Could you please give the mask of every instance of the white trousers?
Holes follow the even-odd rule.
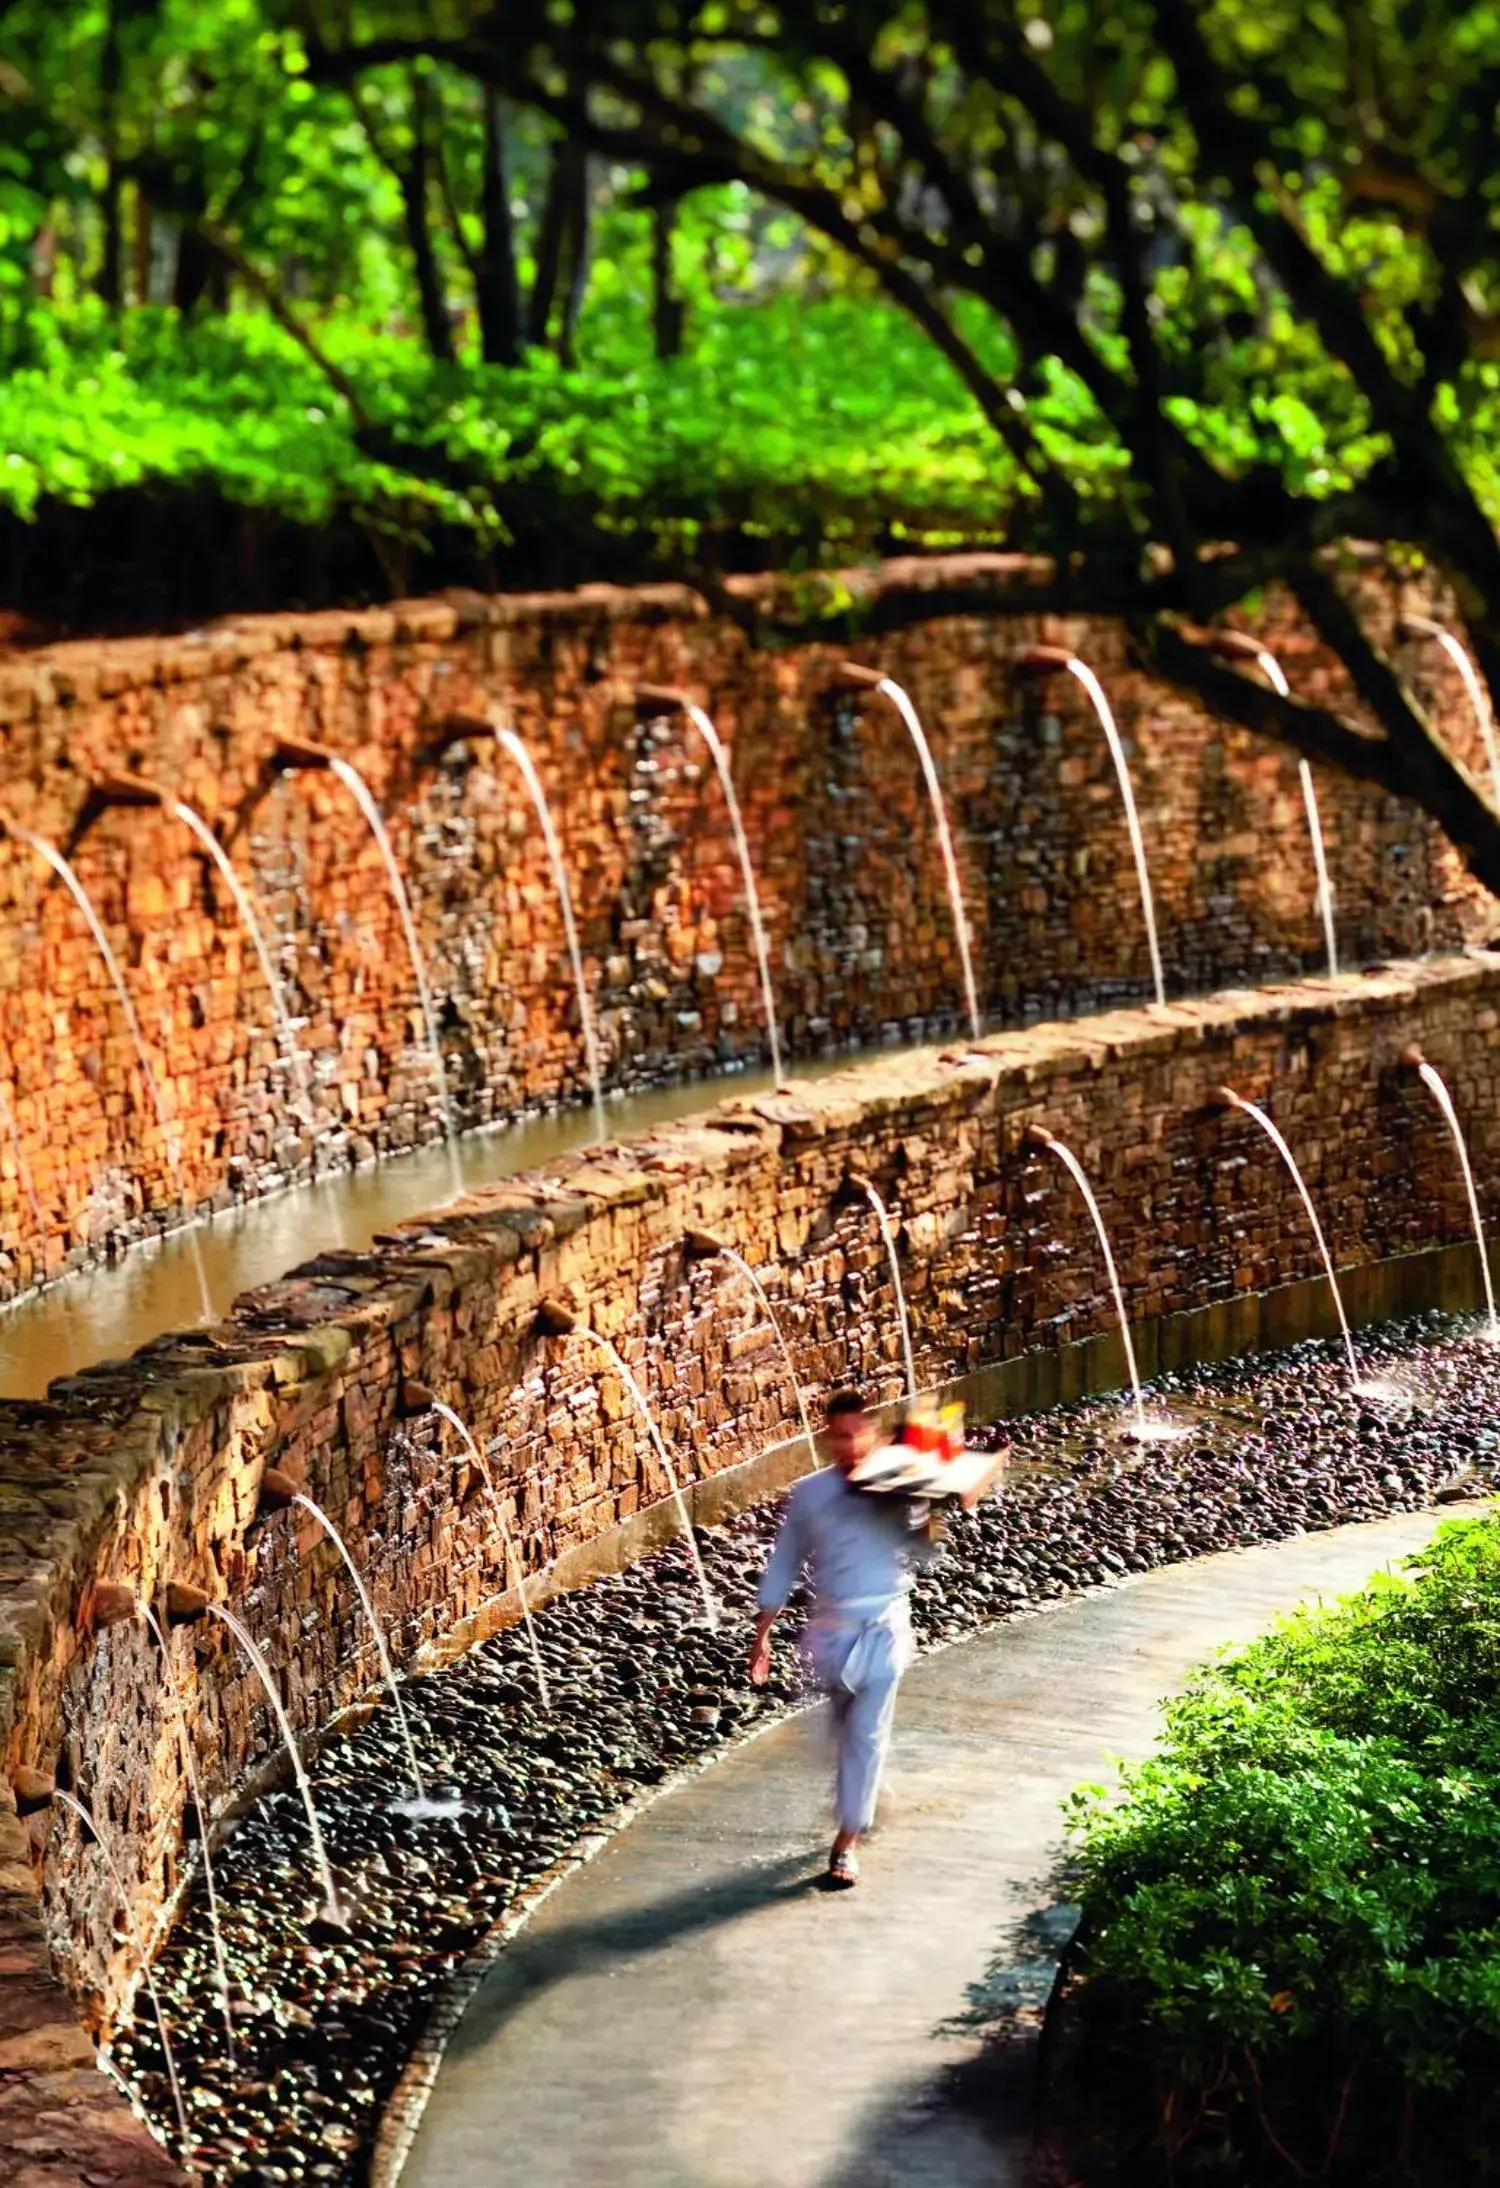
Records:
[[[906,1597],[889,1602],[819,1606],[807,1630],[804,1648],[811,1675],[830,1697],[836,1742],[835,1813],[839,1831],[865,1832],[873,1823],[900,1679],[915,1652]]]

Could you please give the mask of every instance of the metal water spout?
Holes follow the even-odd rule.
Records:
[[[1066,647],[1038,643],[1019,654],[1013,666],[1018,674],[1039,678],[1062,672],[1071,674],[1086,692],[1104,735],[1115,769],[1135,865],[1148,945],[1156,1003],[1165,1004],[1165,986],[1147,858],[1124,745],[1103,687],[1091,667]]]
[[[754,869],[728,755],[710,716],[684,692],[671,687],[643,684],[637,688],[637,703],[643,707],[681,710],[686,715],[708,751],[725,800],[739,862],[760,983],[774,1080],[780,1089],[783,1076],[776,1002],[770,969],[769,952]]]
[[[1400,1061],[1403,1066],[1416,1072],[1437,1103],[1448,1127],[1458,1158],[1465,1187],[1479,1257],[1488,1313],[1488,1332],[1491,1342],[1500,1342],[1500,1327],[1478,1197],[1466,1140],[1449,1089],[1438,1071],[1428,1062],[1418,1044],[1411,1044],[1402,1053]]]
[[[364,777],[350,761],[327,747],[308,740],[278,738],[272,762],[280,772],[312,771],[332,773],[352,795],[376,843],[402,929],[419,997],[456,1197],[464,1189],[435,1007],[411,903],[384,818]]]
[[[774,1334],[794,1395],[813,1468],[820,1462],[816,1440],[811,1424],[805,1390],[799,1377],[784,1329],[761,1279],[749,1261],[734,1247],[714,1233],[694,1227],[684,1234],[684,1246],[690,1256],[704,1259],[723,1258],[751,1290]]]
[[[936,830],[959,953],[971,1035],[976,1041],[982,1037],[983,1025],[973,964],[971,930],[939,771],[917,709],[905,688],[887,675],[859,664],[845,661],[838,666],[837,680],[848,688],[875,692],[892,701],[911,739],[918,758]]]
[[[241,879],[209,825],[195,809],[152,780],[132,773],[107,776],[90,788],[77,834],[102,812],[114,808],[157,809],[186,827],[208,856],[226,886],[255,955],[269,995],[278,1040],[300,1091],[307,1090],[307,1067],[296,1041],[284,985],[270,954],[262,918],[251,891]]]
[[[1484,743],[1495,803],[1500,808],[1500,747],[1497,743],[1493,706],[1468,651],[1450,630],[1434,620],[1419,614],[1407,613],[1402,622],[1402,634],[1434,638],[1447,654],[1457,670],[1474,713]]]
[[[1332,893],[1320,814],[1310,763],[1305,756],[1299,756],[1298,770],[1314,861],[1318,907],[1322,921],[1330,976],[1336,977],[1339,971]],[[1231,660],[1253,660],[1279,697],[1291,698],[1290,686],[1277,657],[1255,637],[1231,629],[1213,632],[1209,641],[1212,650]]]
[[[720,1621],[719,1607],[710,1586],[678,1473],[639,1381],[614,1344],[594,1329],[568,1300],[555,1297],[542,1300],[537,1315],[539,1332],[546,1337],[584,1339],[598,1349],[621,1379],[646,1432],[665,1475],[692,1562],[710,1630],[718,1632]]]
[[[601,1058],[594,1008],[588,992],[568,872],[547,794],[529,749],[512,727],[500,720],[459,715],[450,718],[438,741],[438,752],[480,736],[493,740],[514,764],[524,783],[540,828],[558,902],[573,979],[593,1103],[596,1141],[602,1145],[607,1140]]]
[[[73,1812],[82,1822],[99,1850],[114,1889],[116,1902],[130,1932],[151,2001],[184,2150],[188,2155],[194,2147],[169,2031],[154,1976],[149,1951],[135,1915],[133,1900],[92,1810],[71,1793],[57,1787],[52,1796],[53,1802]]]
[[[163,1095],[125,977],[95,905],[70,861],[51,843],[8,816],[0,815],[0,842],[11,840],[30,850],[63,883],[81,915],[98,952],[124,1018],[136,1058],[140,1079],[155,1118],[176,1197],[186,1216],[187,1205],[178,1135],[168,1120]],[[204,1323],[213,1321],[213,1304],[202,1256],[201,1240],[189,1217],[187,1225]]]

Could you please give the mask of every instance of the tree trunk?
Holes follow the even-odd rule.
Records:
[[[150,301],[153,235],[153,210],[138,184],[135,193],[133,247],[135,300],[139,305]]]
[[[560,142],[554,146],[536,248],[536,265],[526,324],[527,342],[533,347],[546,345],[560,275],[566,228],[567,200],[565,173],[567,146]]]
[[[433,357],[443,362],[454,362],[456,354],[452,330],[443,293],[441,274],[432,239],[428,202],[429,156],[426,135],[426,96],[423,76],[414,70],[412,80],[412,120],[413,140],[411,152],[399,175],[408,244],[411,250],[426,338]]]
[[[576,328],[588,280],[590,232],[586,146],[581,141],[565,146],[567,166],[566,223],[566,253],[568,270],[557,347],[560,362],[568,369],[574,368]]]
[[[653,211],[652,242],[653,326],[654,351],[658,360],[669,361],[682,354],[685,328],[685,306],[675,291],[673,280],[672,245],[678,207],[677,199],[657,204]]]
[[[101,262],[98,284],[100,297],[109,308],[118,308],[123,302],[122,178],[119,169],[116,140],[117,113],[123,73],[123,64],[117,19],[112,6],[107,15],[100,64],[100,106],[101,128],[107,152],[107,167],[101,210],[103,228]]]
[[[481,208],[484,237],[473,265],[483,360],[487,363],[514,368],[521,360],[521,310],[503,133],[504,116],[500,94],[491,86],[484,87],[484,141]]]
[[[191,312],[208,290],[216,268],[222,268],[223,262],[213,248],[196,228],[187,225],[180,233],[173,282],[173,304],[183,315]]]

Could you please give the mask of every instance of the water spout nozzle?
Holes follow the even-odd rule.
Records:
[[[537,1311],[537,1326],[544,1336],[563,1336],[581,1330],[587,1326],[584,1318],[567,1299],[553,1296],[541,1301]]]
[[[403,1379],[400,1392],[400,1411],[406,1417],[425,1415],[435,1410],[434,1394],[425,1384],[415,1378],[409,1377]]]
[[[1413,1042],[1401,1051],[1398,1061],[1403,1068],[1414,1071],[1420,1071],[1426,1060],[1420,1045]]]
[[[686,710],[690,703],[686,694],[677,687],[646,683],[636,686],[636,700],[639,707],[669,710]]]
[[[1206,1097],[1206,1106],[1211,1110],[1217,1112],[1227,1112],[1240,1107],[1239,1099],[1232,1089],[1223,1084],[1210,1089]]]
[[[885,681],[883,672],[855,662],[846,661],[839,664],[834,673],[836,686],[855,689],[876,689]]]
[[[1073,658],[1072,651],[1066,647],[1047,644],[1036,644],[1022,651],[1011,664],[1015,674],[1040,678],[1068,670]]]
[[[300,1493],[299,1485],[286,1471],[273,1467],[266,1467],[261,1478],[259,1494],[261,1512],[281,1510],[289,1507]]]
[[[447,717],[438,727],[427,750],[428,759],[435,762],[454,745],[495,738],[502,723],[490,715],[456,712]]]
[[[90,786],[89,801],[99,807],[159,807],[167,802],[167,794],[161,787],[144,777],[125,772],[104,777]]]
[[[11,1779],[11,1788],[19,1817],[39,1812],[49,1806],[55,1797],[56,1785],[53,1776],[23,1765],[15,1771]]]
[[[1207,634],[1206,644],[1210,650],[1226,658],[1260,661],[1266,650],[1260,643],[1245,633],[1232,629],[1216,629]]]
[[[1056,1145],[1055,1135],[1041,1123],[1031,1123],[1023,1131],[1021,1144],[1024,1148],[1037,1151],[1050,1149]]]
[[[684,1248],[691,1258],[714,1258],[726,1252],[725,1242],[706,1229],[690,1228],[684,1232]]]
[[[280,737],[276,742],[272,755],[273,765],[280,771],[310,770],[329,771],[336,756],[328,747],[312,741]]]
[[[166,1624],[172,1628],[196,1623],[204,1617],[208,1609],[209,1597],[204,1589],[185,1582],[171,1582],[166,1588],[164,1600]]]
[[[137,1617],[139,1613],[138,1597],[129,1585],[114,1583],[100,1583],[92,1592],[86,1606],[86,1623],[97,1631]]]

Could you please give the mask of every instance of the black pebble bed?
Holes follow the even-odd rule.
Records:
[[[271,1793],[236,1825],[214,1861],[235,2010],[236,2066],[229,2068],[205,1894],[198,1876],[155,1968],[196,2146],[183,2153],[148,1996],[112,2044],[111,2067],[168,2143],[213,2183],[354,2183],[363,2180],[380,2111],[446,1978],[531,1882],[650,1787],[798,1699],[795,1652],[780,1647],[769,1688],[753,1691],[745,1678],[746,1629],[777,1511],[763,1506],[700,1538],[703,1563],[724,1614],[718,1633],[707,1630],[689,1556],[681,1543],[545,1607],[535,1620],[553,1706],[544,1714],[522,1629],[511,1629],[403,1692],[428,1790],[463,1795],[460,1813],[415,1819],[393,1805],[406,1785],[405,1755],[388,1706],[324,1749],[314,1773],[315,1796],[350,1924],[346,1936],[325,1931],[303,1809],[292,1789]],[[951,1523],[946,1551],[918,1580],[913,1617],[924,1648],[1090,1587],[1200,1554],[1419,1508],[1444,1495],[1488,1490],[1500,1455],[1500,1354],[1467,1323],[1435,1315],[1361,1336],[1362,1372],[1400,1380],[1410,1403],[1356,1397],[1341,1349],[1313,1342],[1277,1356],[1161,1377],[1148,1392],[1151,1411],[1190,1429],[1179,1441],[1138,1446],[1121,1433],[1134,1416],[1120,1397],[1092,1400],[1003,1424],[970,1440],[1012,1439],[1016,1458],[1004,1489]]]

